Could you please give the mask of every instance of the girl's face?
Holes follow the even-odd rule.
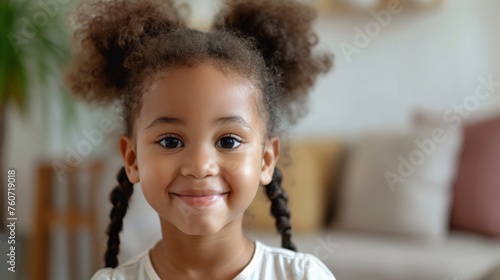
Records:
[[[191,235],[206,235],[216,233],[227,225],[241,217],[254,198],[260,184],[266,184],[270,182],[279,151],[279,140],[275,138],[267,139],[265,123],[258,111],[258,90],[247,80],[236,74],[225,74],[212,65],[204,63],[195,67],[186,67],[170,70],[162,79],[155,82],[143,96],[141,109],[134,123],[134,139],[123,136],[120,141],[120,147],[129,179],[134,183],[140,182],[145,197],[149,203],[159,214],[162,220],[173,225],[182,232]]]

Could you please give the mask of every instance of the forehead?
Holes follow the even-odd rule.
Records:
[[[166,116],[180,118],[187,122],[197,122],[222,117],[237,115],[253,123],[254,126],[261,126],[263,122],[260,117],[257,100],[259,100],[259,90],[247,79],[233,72],[223,71],[214,65],[205,63],[192,67],[184,67],[171,69],[159,75],[146,91],[143,96],[141,109],[139,115],[142,122],[152,122],[155,118]]]

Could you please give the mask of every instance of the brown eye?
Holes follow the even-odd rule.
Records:
[[[162,138],[158,143],[166,148],[171,149],[183,147],[184,145],[180,139],[176,137],[171,136],[167,136],[167,137]]]
[[[241,145],[242,140],[237,138],[233,136],[226,136],[221,138],[217,141],[216,146],[219,147],[226,149],[234,149]]]

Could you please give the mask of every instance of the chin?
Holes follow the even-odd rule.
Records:
[[[205,224],[198,224],[196,225],[183,225],[177,228],[179,229],[179,230],[188,235],[199,236],[206,236],[215,234],[220,231],[222,227],[213,225]]]
[[[220,231],[225,225],[222,221],[224,221],[223,217],[220,217],[220,215],[203,215],[195,214],[191,213],[190,215],[186,215],[181,219],[173,223],[179,230],[188,235],[211,235],[216,233]]]

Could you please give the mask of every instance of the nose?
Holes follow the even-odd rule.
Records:
[[[201,146],[193,146],[185,150],[185,152],[181,168],[181,175],[188,177],[192,177],[196,179],[201,179],[212,176],[216,176],[219,171],[219,167],[217,161],[217,152],[214,147],[209,147],[199,145]]]

